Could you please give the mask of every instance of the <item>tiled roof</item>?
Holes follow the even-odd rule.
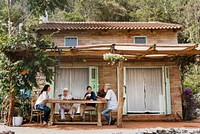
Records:
[[[181,29],[182,27],[182,25],[170,23],[156,22],[48,22],[50,23],[45,23],[40,26],[39,29],[40,30],[59,30],[57,29],[64,30],[106,30],[110,29],[114,30],[121,29],[129,30],[134,29]]]

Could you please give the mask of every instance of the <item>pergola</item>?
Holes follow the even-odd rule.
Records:
[[[111,44],[104,44],[77,46],[73,47],[63,46],[58,46],[57,49],[58,51],[47,49],[49,56],[67,56],[71,57],[76,56],[83,56],[87,58],[102,58],[103,54],[110,53],[123,55],[126,59],[133,59],[137,60],[142,59],[159,59],[168,58],[176,56],[196,55],[200,55],[200,46],[197,45],[199,44],[142,44],[122,43],[115,43]],[[60,53],[57,52],[60,51]]]
[[[57,51],[54,50],[56,49],[48,49],[47,52],[50,56],[54,56],[75,57],[83,57],[86,59],[95,59],[95,61],[103,60],[103,55],[107,53],[119,54],[124,56],[126,60],[142,60],[163,59],[167,59],[178,56],[185,56],[200,55],[200,46],[197,45],[199,44],[143,44],[121,43],[114,43],[112,44],[104,44],[77,46],[74,47],[60,46],[57,47]],[[123,96],[124,80],[123,61],[119,61],[117,69],[118,73],[117,79],[118,77],[118,88],[119,96],[118,105],[119,105],[117,125],[118,127],[122,127],[122,120],[123,100],[124,102]]]

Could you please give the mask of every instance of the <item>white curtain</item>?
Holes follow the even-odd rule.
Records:
[[[79,99],[83,98],[85,93],[87,92],[86,87],[88,86],[89,82],[89,69],[87,68],[61,68],[57,70],[56,77],[57,75],[56,80],[55,97],[57,99],[59,94],[63,94],[63,88],[65,88],[65,87],[69,89],[70,93],[75,99]],[[56,106],[55,110],[58,111],[59,105],[56,105]],[[79,104],[73,104],[76,105],[78,108],[78,113],[79,111]]]
[[[127,100],[128,112],[138,113],[151,112],[159,112],[163,110],[164,109],[161,109],[160,105],[164,105],[162,99],[159,98],[163,98],[162,87],[162,69],[160,68],[127,68],[126,71],[126,80],[127,96]]]
[[[160,99],[159,101],[159,96],[163,94],[162,91],[162,69],[157,68],[153,69],[152,68],[150,69],[144,69],[144,89],[146,94],[145,101],[145,107],[146,105],[145,110],[148,111],[153,112],[157,112],[161,111],[160,106],[159,108]]]
[[[144,95],[144,89],[143,91],[144,87],[143,74],[143,69],[127,69],[126,72],[126,80],[127,96],[127,100],[128,112],[141,112],[145,110]]]
[[[55,97],[58,97],[59,94],[62,94],[63,88],[65,88],[65,87],[69,89],[70,93],[74,98],[79,98],[77,99],[83,98],[85,93],[86,93],[86,87],[88,86],[89,80],[89,69],[87,68],[61,68],[57,71],[56,88],[55,93]]]

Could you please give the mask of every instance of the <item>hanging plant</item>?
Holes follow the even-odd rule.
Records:
[[[115,63],[119,61],[123,61],[126,60],[123,55],[117,54],[107,53],[103,55],[103,59],[106,61],[108,61],[108,64],[114,65]]]

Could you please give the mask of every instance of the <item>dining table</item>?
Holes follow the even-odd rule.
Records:
[[[102,126],[101,117],[101,115],[103,104],[105,104],[108,102],[105,100],[93,100],[77,99],[68,100],[52,99],[48,99],[46,100],[45,101],[45,102],[50,104],[51,109],[50,118],[49,125],[58,124],[96,124],[98,126]],[[74,122],[76,121],[72,122],[63,122],[55,121],[55,117],[54,119],[55,113],[54,115],[55,111],[55,107],[56,103],[59,104],[64,104],[62,103],[67,104],[96,104],[97,110],[97,121],[93,122]]]

